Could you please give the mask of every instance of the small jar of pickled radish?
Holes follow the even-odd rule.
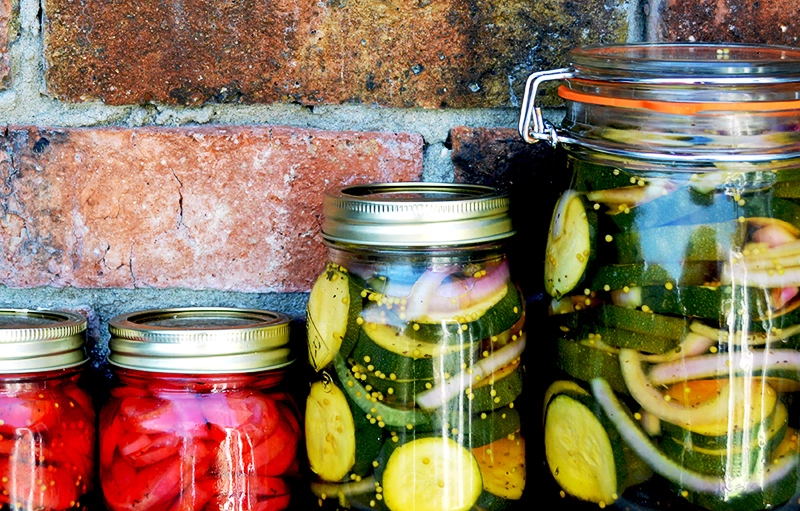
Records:
[[[72,509],[84,509],[86,495],[91,489],[94,476],[95,414],[89,395],[79,385],[82,368],[87,360],[84,348],[87,321],[81,315],[57,311],[0,309],[0,505],[7,509],[54,511]]]
[[[513,235],[507,197],[488,187],[456,184],[396,183],[352,186],[324,196],[322,234],[328,249],[328,262],[311,290],[307,310],[308,358],[317,375],[306,402],[305,431],[308,460],[314,476],[311,487],[321,507],[344,507],[398,511],[466,511],[472,509],[503,509],[521,498],[525,483],[525,444],[520,432],[520,398],[524,372],[520,360],[525,346],[523,297],[511,277],[505,242]]]
[[[570,53],[570,67],[531,75],[519,127],[525,139],[563,145],[572,182],[554,206],[544,257],[544,286],[551,299],[550,315],[539,344],[543,359],[549,361],[544,406],[544,453],[541,494],[575,510],[611,507],[627,510],[756,511],[764,509],[798,509],[800,463],[800,159],[800,49],[746,44],[662,44],[579,47]],[[535,105],[537,86],[548,80],[562,81],[557,93],[566,101],[566,116],[559,128],[546,123]]]
[[[149,510],[178,511],[279,511],[289,506],[292,481],[299,475],[297,450],[301,437],[298,412],[293,398],[284,387],[285,368],[292,362],[289,346],[289,318],[283,314],[259,310],[220,308],[180,308],[137,312],[114,317],[108,325],[111,333],[109,361],[116,374],[110,397],[100,413],[100,481],[106,506],[113,511]]]

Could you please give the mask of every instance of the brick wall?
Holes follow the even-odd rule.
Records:
[[[511,185],[518,229],[517,274],[531,298],[539,292],[541,249],[549,213],[534,208],[549,203],[565,177],[559,168],[559,156],[546,147],[524,145],[515,130],[523,83],[531,71],[564,66],[566,52],[575,45],[629,41],[710,40],[797,44],[799,0],[277,0],[184,0],[173,2],[118,0],[0,0],[0,176],[0,306],[77,309],[91,317],[90,337],[96,375],[103,375],[107,319],[116,313],[147,307],[199,305],[253,306],[284,310],[301,320],[307,291],[325,256],[318,233],[322,189],[358,181],[441,180]],[[558,119],[556,107],[546,115]],[[551,96],[544,105],[557,107]]]

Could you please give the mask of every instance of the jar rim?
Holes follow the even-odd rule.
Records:
[[[158,372],[197,373],[247,372],[284,367],[293,362],[289,341],[289,326],[291,318],[283,313],[265,310],[217,307],[187,307],[183,308],[154,309],[117,315],[109,321],[109,363],[124,368]]]
[[[327,241],[369,246],[413,247],[461,245],[493,241],[510,237],[514,234],[510,220],[508,195],[493,187],[459,183],[399,182],[360,184],[326,192],[323,202],[322,237]]]
[[[695,82],[710,83],[716,80],[729,85],[736,83],[779,83],[800,82],[800,49],[786,46],[737,43],[636,43],[615,45],[592,45],[576,48],[569,53],[569,58],[579,77],[630,83],[680,83]]]
[[[39,372],[69,368],[81,365],[88,360],[84,347],[87,321],[84,316],[72,312],[42,309],[24,309],[2,308],[0,312],[0,374]]]

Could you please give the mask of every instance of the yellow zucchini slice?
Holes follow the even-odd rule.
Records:
[[[309,361],[317,372],[328,365],[344,346],[347,355],[357,339],[359,328],[356,322],[361,310],[361,300],[359,288],[353,283],[353,277],[337,265],[329,264],[326,270],[316,281],[311,290],[307,306],[307,332],[309,351]]]
[[[444,437],[425,437],[406,443],[392,452],[383,474],[383,492],[385,505],[392,511],[466,511],[472,508],[482,491],[483,487],[480,469],[477,461],[471,452],[452,439]]]
[[[356,444],[354,420],[345,395],[333,382],[318,382],[313,383],[306,405],[305,431],[307,451],[310,467],[321,479],[331,482],[337,482],[343,479],[355,464]]]
[[[583,279],[587,267],[594,254],[593,240],[596,233],[596,215],[594,211],[587,211],[580,195],[571,189],[562,195],[554,211],[547,240],[544,272],[546,292],[557,299],[574,289]]]
[[[603,507],[612,503],[618,498],[619,487],[623,478],[618,478],[618,469],[624,469],[624,456],[619,445],[613,445],[606,427],[589,407],[566,394],[560,394],[551,400],[547,410],[545,425],[545,451],[547,463],[554,478],[565,492],[579,499],[599,504]]]

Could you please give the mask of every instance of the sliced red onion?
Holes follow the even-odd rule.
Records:
[[[746,376],[772,370],[791,371],[800,371],[800,352],[787,349],[777,350],[750,350],[698,356],[656,365],[651,368],[648,376],[652,385],[666,385],[693,380],[741,375]]]
[[[505,260],[486,274],[478,278],[474,277],[461,279],[457,282],[442,284],[436,290],[430,301],[430,311],[434,313],[456,313],[484,300],[498,293],[509,281],[510,276],[508,262]]]
[[[723,498],[731,494],[737,495],[757,492],[779,481],[790,474],[797,468],[798,456],[788,456],[765,468],[764,473],[755,475],[748,479],[716,477],[699,473],[686,469],[676,462],[665,456],[627,413],[615,395],[607,381],[601,378],[595,378],[590,382],[593,395],[622,438],[633,451],[656,473],[685,489],[700,492],[718,495]]]
[[[662,363],[707,353],[710,348],[718,343],[717,339],[713,339],[696,332],[689,332],[684,338],[679,347],[667,353],[654,355],[642,355],[640,360],[650,363]]]
[[[489,356],[478,361],[466,370],[443,381],[431,389],[418,393],[415,399],[419,407],[425,409],[435,409],[443,406],[452,399],[462,393],[475,382],[484,378],[520,357],[525,348],[526,342],[525,334],[520,334],[519,339],[495,351]]]
[[[434,296],[435,291],[446,278],[456,271],[456,267],[450,266],[446,267],[437,267],[426,270],[418,279],[413,286],[406,305],[406,316],[411,320],[416,319],[423,315],[428,313],[430,309],[430,304]]]

